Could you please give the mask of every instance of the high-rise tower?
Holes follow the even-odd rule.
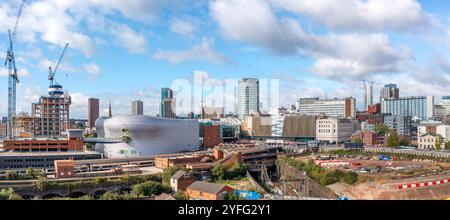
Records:
[[[160,108],[161,106],[160,113],[160,117],[167,118],[174,118],[176,117],[175,104],[175,100],[173,97],[173,91],[169,88],[162,88],[161,91],[161,101]]]
[[[259,96],[259,81],[258,79],[250,78],[245,78],[238,81],[238,107],[237,111],[238,117],[242,120],[247,116],[248,116],[253,113],[259,113],[260,111],[259,105],[260,101]]]
[[[132,110],[131,114],[134,115],[143,115],[143,102],[139,100],[137,100],[132,102]]]
[[[363,81],[364,89],[364,110],[367,110],[368,108],[368,106],[373,105],[373,82],[369,82]]]
[[[380,104],[383,99],[399,99],[399,89],[396,84],[387,84],[381,89],[380,96]]]
[[[95,98],[89,98],[88,101],[88,127],[90,128],[94,128],[95,126],[95,121],[98,117],[99,119],[99,99]]]

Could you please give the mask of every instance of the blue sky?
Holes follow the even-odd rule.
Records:
[[[72,117],[86,118],[87,97],[97,97],[101,99],[102,114],[106,115],[109,100],[113,101],[113,111],[118,114],[130,113],[130,102],[135,99],[143,100],[146,114],[153,115],[157,113],[160,87],[170,87],[175,79],[186,79],[192,81],[193,72],[199,70],[208,72],[208,78],[227,79],[237,79],[245,77],[255,77],[280,80],[281,105],[294,104],[297,98],[311,96],[325,98],[354,96],[358,101],[358,106],[362,105],[362,79],[374,81],[375,101],[382,85],[391,82],[399,84],[401,95],[430,95],[441,96],[450,94],[450,62],[449,57],[450,43],[449,2],[442,0],[417,1],[413,0],[343,0],[339,1],[331,0],[191,0],[28,0],[17,32],[16,53],[20,79],[18,90],[18,112],[30,112],[31,102],[36,102],[39,96],[45,94],[48,86],[48,66],[57,59],[65,42],[71,43],[56,78],[73,96]],[[6,51],[8,27],[12,29],[20,0],[0,0],[0,50]],[[0,114],[6,115],[7,105],[7,72],[3,67],[0,72]]]

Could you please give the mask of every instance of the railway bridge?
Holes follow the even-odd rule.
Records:
[[[89,195],[97,199],[99,199],[102,195],[108,191],[119,192],[130,192],[132,187],[125,185],[98,186],[92,185],[73,188],[68,187],[60,188],[53,188],[42,190],[42,191],[37,189],[32,185],[28,186],[25,186],[14,188],[14,192],[21,196],[25,199],[38,199],[36,200],[66,197],[73,198],[80,198],[78,197]]]

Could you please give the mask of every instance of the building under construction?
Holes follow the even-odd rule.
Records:
[[[31,116],[24,114],[20,114],[14,118],[14,136],[19,137],[25,137],[30,135],[35,136],[57,137],[62,136],[62,133],[69,129],[69,109],[71,102],[71,97],[63,92],[61,86],[56,85],[51,88],[48,96],[41,96],[38,103],[32,103]]]
[[[21,115],[14,117],[13,123],[14,137],[28,136],[26,135],[41,137],[58,137],[62,136],[64,132],[68,130],[70,126],[69,115],[69,107],[71,103],[71,97],[63,91],[63,87],[59,84],[55,82],[55,75],[61,61],[68,46],[68,44],[66,44],[58,61],[56,64],[55,68],[49,67],[49,73],[48,77],[50,84],[47,96],[41,96],[38,103],[32,103],[31,110],[31,116]]]
[[[69,107],[71,103],[71,97],[66,94],[61,95],[41,96],[38,103],[32,103],[32,117],[36,118],[34,134],[38,136],[61,136],[69,127]]]
[[[14,137],[24,138],[33,136],[35,132],[36,118],[29,115],[30,114],[25,113],[21,113],[14,118],[14,122],[13,131]]]

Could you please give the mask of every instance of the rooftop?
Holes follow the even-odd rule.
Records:
[[[201,181],[196,181],[186,188],[189,189],[204,192],[206,192],[212,194],[216,194],[221,191],[224,187],[226,187],[225,185],[221,185],[207,182]]]
[[[53,137],[55,138],[47,137],[40,137],[36,138],[17,138],[9,140],[7,139],[3,141],[53,141],[64,140],[68,140],[68,138],[61,138]]]
[[[179,179],[185,175],[187,173],[181,170],[177,171],[171,178],[172,179]]]
[[[156,200],[176,200],[172,195],[165,193],[163,193],[161,194],[154,199]]]
[[[16,157],[23,156],[34,156],[38,157],[43,156],[65,156],[88,155],[97,155],[101,154],[101,153],[89,151],[75,151],[73,152],[0,152],[0,156],[18,156]]]

